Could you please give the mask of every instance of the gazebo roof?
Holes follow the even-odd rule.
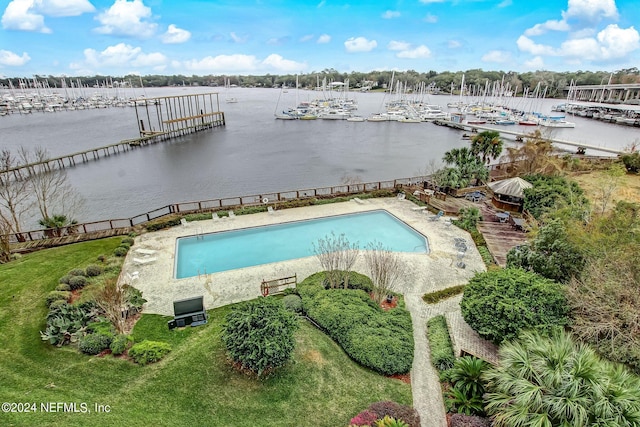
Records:
[[[524,189],[533,187],[533,185],[527,181],[523,179],[518,177],[511,178],[502,180],[489,183],[488,186],[494,193],[499,194],[522,198],[524,197]]]

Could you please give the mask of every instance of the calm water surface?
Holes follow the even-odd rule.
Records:
[[[220,95],[221,109],[226,113],[226,127],[172,140],[91,162],[67,169],[69,180],[85,199],[84,209],[75,216],[80,222],[129,217],[173,203],[337,185],[346,177],[356,178],[364,182],[388,180],[426,173],[432,160],[439,165],[443,154],[450,149],[468,146],[468,141],[462,140],[461,132],[429,123],[408,123],[388,122],[378,123],[323,120],[301,121],[274,120],[274,110],[295,105],[296,97],[294,89],[281,96],[279,89],[238,89],[233,90],[238,103],[224,104],[225,93]],[[55,156],[111,144],[124,139],[138,137],[135,110],[129,107],[21,115],[15,114],[0,118],[1,148],[44,146]],[[559,129],[552,133],[555,137],[597,146],[623,148],[640,139],[639,129],[574,117],[568,117],[577,124],[575,129]],[[359,93],[354,95],[359,105],[358,114],[364,116],[380,111],[385,99],[382,93]],[[213,88],[146,89],[148,97],[213,92]],[[428,102],[443,105],[455,99],[447,96],[431,96]],[[552,106],[563,101],[544,100],[538,110],[549,113]],[[317,97],[317,92],[301,91],[297,95],[299,102]]]

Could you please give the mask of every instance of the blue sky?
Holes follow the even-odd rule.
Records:
[[[640,7],[637,0],[350,0],[260,0],[254,1],[156,0],[1,0],[0,5],[0,76],[64,75],[71,76],[142,74],[229,75],[310,73],[330,68],[343,72],[380,70],[453,71],[481,68],[485,70],[530,71],[616,70],[640,66]]]

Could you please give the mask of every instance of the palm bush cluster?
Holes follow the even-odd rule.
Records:
[[[522,335],[520,340],[504,344],[500,349],[501,363],[487,372],[486,411],[492,415],[495,427],[530,426],[570,427],[605,426],[629,427],[640,425],[640,379],[631,374],[623,367],[602,359],[588,346],[574,342],[569,334],[562,332],[554,333],[550,338],[529,332]]]

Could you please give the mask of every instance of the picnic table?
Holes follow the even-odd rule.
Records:
[[[523,231],[526,229],[524,228],[526,223],[524,219],[523,218],[519,218],[513,217],[512,220],[512,224],[515,229]]]
[[[500,213],[496,213],[496,217],[497,217],[500,223],[506,223],[510,216],[510,214],[506,212],[498,212]]]

